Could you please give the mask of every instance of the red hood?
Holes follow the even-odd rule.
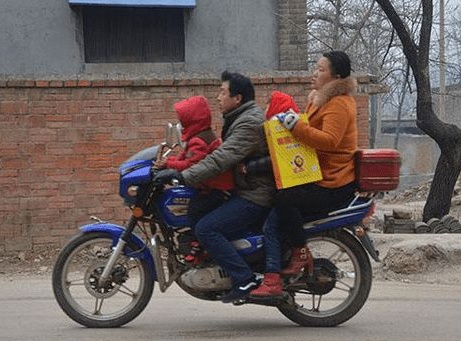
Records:
[[[181,139],[185,142],[195,135],[204,130],[211,128],[211,112],[206,98],[202,96],[194,96],[189,98],[188,98],[174,104],[174,108],[177,112],[178,118],[183,128]]]
[[[299,113],[299,109],[294,100],[291,96],[285,93],[278,91],[273,91],[269,102],[269,106],[266,113],[266,118],[268,120],[278,113],[283,113],[291,109],[298,113]]]

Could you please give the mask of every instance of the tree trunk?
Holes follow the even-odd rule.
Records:
[[[461,170],[461,131],[456,127],[452,125],[441,123],[446,135],[443,139],[439,140],[438,144],[441,149],[441,154],[438,160],[434,176],[425,206],[423,212],[423,221],[427,221],[432,218],[440,218],[449,213],[451,206],[451,199],[453,195],[453,191]]]
[[[453,190],[461,170],[461,130],[456,126],[442,122],[434,113],[432,104],[431,87],[429,75],[429,56],[431,29],[433,18],[433,5],[432,0],[421,0],[423,10],[420,34],[418,44],[410,35],[402,19],[397,13],[390,0],[376,0],[392,24],[402,43],[404,53],[413,72],[417,90],[417,125],[437,143],[441,151],[441,155],[438,161],[429,193],[423,212],[423,220],[427,221],[434,217],[440,218],[450,212]]]

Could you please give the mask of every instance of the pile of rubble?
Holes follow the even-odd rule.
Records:
[[[383,198],[383,202],[388,203],[394,203],[414,201],[426,201],[431,185],[431,181],[425,183],[418,186],[412,187],[405,190],[401,192],[397,192],[396,194],[391,194],[387,195]]]
[[[450,233],[461,233],[461,224],[459,220],[450,215],[446,215],[440,219],[436,218],[430,219],[427,223],[422,221],[415,221],[411,216],[411,212],[393,210],[392,215],[384,215],[383,233],[388,233],[433,233],[437,234]]]
[[[381,217],[381,230],[385,233],[434,233],[438,234],[447,233],[461,233],[461,224],[459,220],[461,219],[461,182],[458,182],[455,187],[452,199],[452,205],[449,214],[440,219],[433,218],[426,222],[422,222],[422,212],[431,186],[431,182],[427,182],[417,186],[413,187],[400,192],[386,194],[380,201],[379,205],[388,210]]]

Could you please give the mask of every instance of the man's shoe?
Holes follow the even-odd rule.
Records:
[[[249,280],[239,285],[234,286],[231,290],[231,291],[221,297],[221,301],[224,303],[230,303],[245,297],[254,289],[258,286],[258,282],[256,281],[254,277]]]
[[[257,288],[250,292],[250,297],[255,298],[277,298],[283,296],[283,290],[281,281],[279,273],[266,273],[263,280],[262,284]]]
[[[292,249],[292,254],[289,263],[287,267],[281,271],[280,275],[285,276],[291,276],[298,275],[304,268],[308,274],[313,271],[313,260],[312,256],[308,247],[296,247]]]

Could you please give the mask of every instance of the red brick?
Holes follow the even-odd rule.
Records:
[[[59,246],[62,242],[60,238],[58,237],[44,236],[42,237],[33,237],[32,240],[34,247],[38,246],[39,245],[45,245],[49,246],[54,245]]]
[[[74,145],[74,151],[76,155],[83,155],[85,154],[90,155],[95,154],[99,154],[101,149],[100,144],[96,142],[79,142]]]
[[[287,78],[285,77],[273,77],[273,82],[276,84],[282,84],[287,82]]]
[[[75,100],[84,100],[82,101],[91,100],[96,100],[98,97],[98,89],[94,88],[74,88],[72,92],[72,99]]]
[[[91,81],[91,86],[94,87],[101,87],[105,86],[105,81],[103,80],[95,80]]]
[[[67,87],[74,87],[78,86],[78,81],[74,80],[68,80],[64,82],[64,86]]]
[[[44,128],[46,125],[46,116],[44,115],[35,114],[31,115],[27,115],[25,121],[25,125],[28,127],[37,127]]]
[[[0,113],[3,114],[11,114],[24,113],[26,112],[27,104],[25,103],[14,101],[5,101],[0,103]]]
[[[62,81],[54,80],[56,81],[50,81],[49,84],[50,87],[62,87],[64,86],[64,82]]]
[[[35,82],[36,86],[37,87],[49,87],[49,81],[37,81]]]
[[[160,85],[165,86],[173,86],[175,82],[174,80],[170,79],[168,80],[160,80]]]
[[[29,163],[29,160],[25,159],[17,158],[3,158],[2,161],[2,168],[6,170],[13,169],[18,169],[28,167]]]
[[[89,87],[91,86],[91,82],[87,80],[78,80],[77,83],[78,86],[81,87]]]

